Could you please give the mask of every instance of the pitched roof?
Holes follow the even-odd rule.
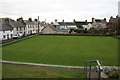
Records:
[[[23,23],[19,21],[17,21],[16,24],[18,24],[18,27],[24,27],[27,26]]]
[[[45,23],[44,22],[40,22],[40,25],[46,27]]]
[[[106,20],[102,19],[95,19],[95,22],[106,22]]]
[[[26,20],[24,20],[25,24],[28,25],[33,25],[34,23],[30,21]]]
[[[49,27],[51,28],[55,31],[57,31],[57,27],[56,29],[55,25],[50,24]]]
[[[61,25],[75,25],[75,23],[73,22],[57,22]]]
[[[83,21],[75,21],[75,23],[78,28],[82,28],[82,25],[86,25],[87,23]]]
[[[12,26],[8,24],[5,20],[5,18],[0,18],[0,31],[12,30],[14,28],[10,27]]]
[[[75,21],[75,23],[78,28],[82,28],[82,25],[88,25],[90,22],[92,25],[92,22],[80,21]]]
[[[55,26],[57,25],[51,24],[47,24],[47,28],[48,26],[49,27],[53,30],[59,32],[68,32],[68,29],[58,29],[60,28]],[[42,29],[44,30],[46,27],[44,28]]]
[[[19,27],[16,21],[14,21],[10,20],[9,22],[12,27],[14,28]]]
[[[19,27],[25,27],[26,26],[23,22],[11,20],[9,21],[10,25],[14,28]]]
[[[38,22],[37,21],[33,21],[34,26],[35,25],[38,25]]]

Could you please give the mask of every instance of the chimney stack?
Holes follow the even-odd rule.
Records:
[[[95,18],[92,18],[92,22],[95,22]]]

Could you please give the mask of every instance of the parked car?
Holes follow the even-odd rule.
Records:
[[[13,36],[13,39],[16,39],[20,37],[20,36],[21,35],[17,34]]]

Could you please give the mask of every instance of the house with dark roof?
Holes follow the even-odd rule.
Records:
[[[32,21],[34,25],[34,26],[33,30],[34,29],[33,33],[38,33],[38,30],[40,34],[42,30],[46,25],[44,24],[46,24],[43,20],[42,22],[38,21],[40,22],[33,20],[35,21]],[[39,28],[38,29],[38,27],[39,27]]]
[[[34,21],[36,20],[32,21],[34,26],[33,29],[33,34],[38,33],[38,31],[41,32],[38,30],[40,27],[40,24],[38,24],[38,21]],[[39,28],[38,28],[38,27],[39,27]]]
[[[28,20],[24,20],[24,21],[26,25],[26,35],[33,34],[36,32],[34,27],[34,23],[33,22]]]
[[[92,18],[92,26],[97,30],[98,30],[102,29],[107,28],[107,23],[106,18],[102,19],[98,19]]]
[[[60,24],[60,28],[63,29],[71,29],[72,28],[77,29],[76,24],[73,22],[57,22]]]
[[[9,19],[9,23],[13,28],[13,36],[17,35],[21,36],[25,35],[26,31],[25,27],[26,29],[26,26],[22,18],[20,18],[16,21],[11,19]]]
[[[0,34],[0,40],[4,40],[9,39],[13,37],[13,28],[9,23],[8,19],[4,18],[0,18],[0,32],[1,36]]]
[[[74,22],[76,25],[78,29],[84,29],[85,31],[85,29],[89,30],[92,26],[92,22],[87,22],[87,20],[83,21],[78,21],[74,20]]]

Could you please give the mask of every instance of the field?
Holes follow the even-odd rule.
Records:
[[[41,68],[30,66],[24,66],[20,65],[22,66],[18,65],[20,66],[17,65],[3,64],[2,68],[3,67],[2,71],[3,69],[2,76],[4,78],[86,78],[86,74],[85,73],[87,72],[79,71],[71,71],[67,70],[55,69],[51,69]]]
[[[2,57],[3,55],[3,60],[13,61],[24,62],[38,63],[47,64],[63,65],[76,66],[84,66],[84,61],[93,60],[100,60],[102,63],[102,65],[118,65],[118,39],[112,37],[94,36],[61,36],[43,35],[39,35],[34,37],[12,44],[8,45],[3,47],[3,52]]]

